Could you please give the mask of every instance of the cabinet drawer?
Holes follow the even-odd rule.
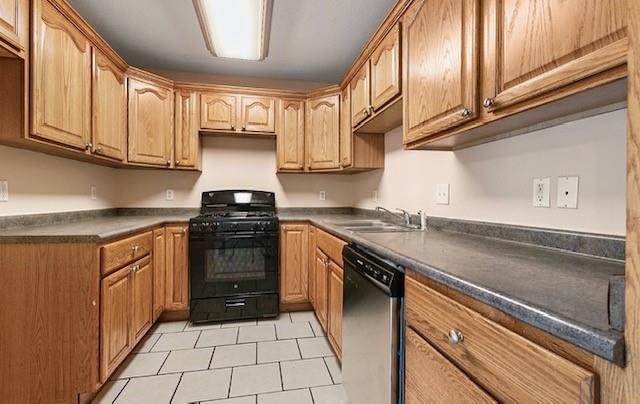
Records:
[[[424,336],[429,342],[469,375],[500,402],[541,402],[594,403],[595,375],[495,323],[411,278],[406,278],[405,292],[406,314],[408,325]],[[452,330],[458,331],[464,337],[456,344],[449,342],[448,333]]]
[[[103,276],[133,261],[145,256],[151,252],[153,239],[151,231],[134,236],[105,245],[101,249],[101,269]]]
[[[317,247],[321,249],[330,259],[341,267],[344,267],[342,256],[343,247],[348,243],[318,228],[316,237],[317,241]]]

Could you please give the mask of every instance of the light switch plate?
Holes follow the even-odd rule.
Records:
[[[174,200],[174,190],[170,189],[167,189],[166,192],[166,199],[167,201],[171,201]]]
[[[9,198],[8,180],[0,180],[0,202],[8,202]]]
[[[558,177],[557,200],[557,206],[560,208],[577,209],[578,205],[578,190],[579,176],[572,176],[570,177]]]
[[[443,205],[449,205],[449,184],[437,184],[436,187],[436,204]]]
[[[533,178],[533,207],[543,207],[550,208],[550,177],[544,178]]]

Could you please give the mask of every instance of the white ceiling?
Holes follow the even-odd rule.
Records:
[[[261,62],[232,60],[213,57],[206,47],[191,0],[68,0],[71,4],[110,44],[129,64],[144,68],[294,80],[303,80],[332,83],[339,81],[392,6],[396,0],[274,0],[270,44],[267,58]]]

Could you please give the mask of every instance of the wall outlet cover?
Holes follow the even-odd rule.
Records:
[[[378,201],[378,190],[374,190],[373,193],[373,198],[372,196],[373,201]]]
[[[167,189],[166,192],[166,199],[167,201],[171,201],[174,200],[175,195],[174,194],[174,190],[170,189]]]
[[[97,186],[93,185],[90,188],[90,196],[91,200],[96,200],[97,198]]]
[[[450,188],[449,184],[437,184],[436,187],[436,204],[443,205],[449,205],[449,192]]]
[[[569,177],[558,177],[557,200],[557,205],[559,208],[576,209],[578,208],[578,190],[579,176],[571,176]]]
[[[324,191],[320,191],[319,194],[319,200],[321,201],[325,201],[326,199],[326,192]]]
[[[9,194],[8,181],[6,180],[0,180],[0,202],[8,202],[9,198]]]
[[[533,207],[543,207],[550,208],[550,177],[544,178],[533,178]]]

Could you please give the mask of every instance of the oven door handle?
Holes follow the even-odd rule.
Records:
[[[240,300],[227,300],[225,303],[226,307],[241,307],[246,305],[246,300],[244,299]]]

